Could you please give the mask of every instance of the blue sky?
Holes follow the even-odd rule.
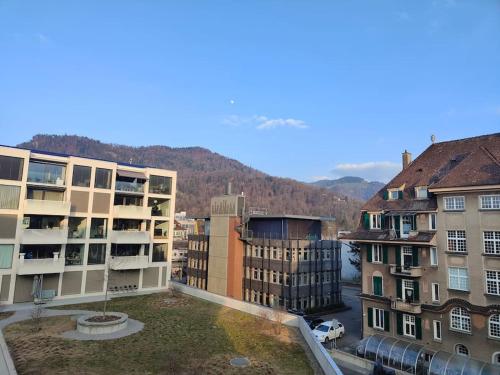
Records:
[[[36,133],[79,134],[109,142],[133,145],[203,146],[271,174],[309,181],[321,177],[335,178],[344,175],[357,175],[370,179],[387,180],[399,169],[402,150],[406,148],[416,156],[429,145],[431,133],[440,141],[500,131],[500,2],[495,0],[345,1],[255,0],[251,1],[193,0],[161,1],[17,1],[0,0],[0,143],[13,145],[29,139]]]

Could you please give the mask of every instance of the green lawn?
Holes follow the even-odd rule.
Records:
[[[108,303],[108,310],[128,313],[131,318],[145,322],[144,331],[121,339],[105,341],[75,341],[61,338],[60,333],[73,329],[76,323],[68,317],[44,318],[41,332],[34,333],[31,320],[11,325],[3,330],[19,374],[306,374],[313,374],[312,369],[304,351],[298,342],[299,333],[294,329],[284,328],[278,336],[271,323],[244,313],[184,295],[174,297],[163,293],[150,295],[114,299]],[[228,366],[229,359],[241,355],[248,357],[252,364],[244,369],[235,369]],[[68,309],[100,310],[103,303],[67,306]]]

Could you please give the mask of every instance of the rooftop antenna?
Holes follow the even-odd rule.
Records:
[[[431,140],[432,144],[434,144],[436,140],[436,137],[433,133],[431,136]]]

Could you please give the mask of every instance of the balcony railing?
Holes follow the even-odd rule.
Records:
[[[43,274],[56,273],[60,273],[64,272],[65,259],[59,257],[59,252],[54,252],[52,258],[28,259],[24,259],[25,253],[20,253],[19,261],[18,266],[17,273],[21,275]]]
[[[112,243],[123,244],[145,244],[150,242],[151,238],[150,233],[145,231],[125,231],[127,230],[121,231],[113,230],[110,237]]]
[[[110,268],[113,270],[120,270],[139,269],[148,268],[149,264],[149,256],[143,255],[138,255],[136,256],[112,256],[110,262]]]
[[[391,301],[391,305],[392,309],[413,314],[420,314],[421,312],[421,306],[419,302],[417,301],[410,302],[399,299],[394,299]]]
[[[142,183],[137,183],[117,180],[115,184],[115,191],[134,193],[144,193],[144,184]]]
[[[71,215],[70,214],[71,202],[61,201],[45,200],[25,199],[24,210],[26,214],[41,215],[67,216]]]
[[[422,269],[420,266],[416,267],[410,266],[390,265],[390,273],[394,275],[406,276],[411,277],[421,277],[422,275]]]
[[[114,205],[113,214],[115,218],[132,219],[151,220],[151,207],[147,207],[130,205],[119,205],[115,206]]]
[[[43,229],[24,229],[22,235],[21,242],[24,244],[63,244],[67,243],[68,231],[67,227],[65,228]]]

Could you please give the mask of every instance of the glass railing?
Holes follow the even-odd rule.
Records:
[[[117,180],[115,184],[115,189],[116,191],[129,192],[138,192],[143,193],[144,191],[144,185],[143,183],[131,182],[121,181]]]
[[[68,233],[68,238],[73,239],[78,239],[85,238],[86,230],[86,229],[69,228]]]
[[[45,184],[50,184],[62,186],[64,185],[65,171],[66,167],[59,165],[43,163],[30,162],[29,166],[28,175],[28,182],[40,183]]]

